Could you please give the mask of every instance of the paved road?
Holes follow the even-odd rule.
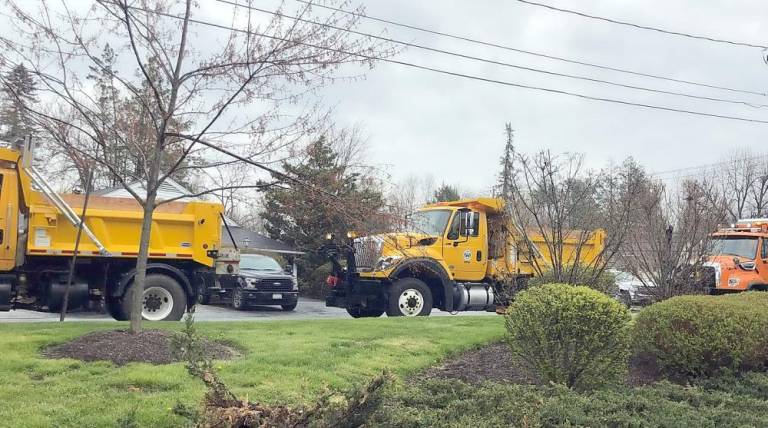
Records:
[[[198,305],[196,312],[196,321],[244,321],[287,320],[351,318],[344,309],[326,307],[323,301],[305,298],[301,298],[295,311],[285,312],[276,307],[255,307],[249,310],[240,311],[221,305]],[[15,310],[8,312],[0,312],[0,322],[53,322],[58,321],[58,314],[25,310]],[[92,312],[76,312],[67,315],[67,321],[109,321],[113,319],[109,315]],[[465,312],[458,315],[496,315],[488,312]],[[452,316],[448,313],[433,309],[432,316]]]

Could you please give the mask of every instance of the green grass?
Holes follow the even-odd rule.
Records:
[[[199,329],[205,336],[233,341],[244,350],[242,358],[216,363],[220,375],[234,392],[253,401],[294,404],[307,403],[327,389],[343,390],[362,382],[386,369],[401,377],[438,362],[450,354],[502,338],[504,330],[502,317],[422,318],[413,319],[399,318],[220,323],[197,323]],[[48,345],[62,342],[94,330],[126,328],[126,323],[3,324],[0,331],[0,426],[29,427],[74,426],[115,426],[117,420],[136,409],[140,426],[179,426],[184,421],[169,410],[178,402],[193,406],[200,403],[204,390],[200,382],[188,376],[182,364],[163,365],[131,364],[120,367],[104,362],[85,363],[72,360],[50,360],[40,357],[40,350]],[[151,328],[181,328],[181,324],[146,324]]]

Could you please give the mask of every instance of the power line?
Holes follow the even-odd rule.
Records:
[[[514,64],[436,48],[367,33],[319,22],[247,5],[243,5],[227,0],[215,0],[222,3],[280,17],[311,24],[392,43],[423,50],[475,61],[543,74],[579,80],[642,91],[709,101],[743,105],[755,108],[763,108],[768,106],[764,104],[759,104],[743,101],[696,95],[682,92],[670,91],[626,84],[585,76],[568,74]]]
[[[768,46],[750,43],[734,41],[706,36],[692,34],[662,29],[609,18],[588,14],[578,11],[560,8],[547,4],[539,3],[528,0],[516,0],[519,2],[552,10],[559,12],[571,14],[591,19],[598,20],[615,24],[633,27],[639,29],[653,31],[670,35],[680,36],[695,39],[738,46],[764,49],[768,49]]]
[[[673,169],[650,173],[649,176],[655,176],[666,175],[689,171],[701,170],[705,170],[724,165],[732,164],[743,161],[752,160],[752,159],[759,160],[768,158],[768,154],[762,154],[764,155],[759,155],[742,158],[730,159],[723,161],[707,164]],[[689,177],[697,174],[688,174],[681,177]]]
[[[594,96],[573,92],[543,87],[522,84],[445,70],[413,63],[386,58],[380,58],[375,56],[333,48],[318,45],[247,30],[240,29],[210,22],[189,18],[188,21],[197,24],[266,38],[274,40],[331,52],[339,53],[344,55],[357,57],[364,60],[386,62],[445,75],[501,85],[570,96],[590,100],[657,110],[681,113],[698,116],[709,117],[754,123],[768,124],[768,120],[764,120],[702,112],[655,105]],[[127,6],[132,9],[179,20],[184,20],[184,17],[174,15],[154,10],[133,6]]]
[[[674,78],[630,70],[561,57],[534,51],[526,50],[500,44],[452,34],[417,26],[411,25],[335,7],[319,4],[306,0],[295,0],[295,1],[316,7],[343,13],[356,17],[431,34],[477,44],[558,61],[638,76],[708,88],[740,93],[762,96],[768,95],[763,92],[735,88]]]

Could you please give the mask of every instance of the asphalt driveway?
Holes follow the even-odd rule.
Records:
[[[326,307],[324,301],[306,298],[300,298],[298,306],[294,311],[288,312],[283,311],[278,307],[254,307],[243,311],[239,311],[223,305],[198,305],[196,311],[196,321],[243,321],[320,319],[351,318],[344,309]],[[0,312],[0,322],[58,322],[59,314],[24,310],[15,310],[8,312]],[[81,311],[68,314],[67,321],[108,321],[113,320],[109,315],[95,312],[86,312]],[[486,315],[492,316],[496,313],[480,312],[464,312],[457,315]],[[431,316],[452,316],[451,314],[434,309]]]

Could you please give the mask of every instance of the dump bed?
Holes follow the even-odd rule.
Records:
[[[207,255],[208,250],[220,249],[222,205],[215,203],[195,201],[191,202],[173,202],[160,205],[154,210],[150,244],[149,257],[155,259],[188,259],[207,266],[213,266],[213,259]],[[85,216],[85,223],[109,253],[106,257],[134,258],[138,256],[143,209],[133,198],[119,198],[91,196]],[[52,255],[71,256],[74,251],[77,228],[39,193],[32,192],[26,255]],[[98,248],[87,235],[82,234],[78,254],[100,256]],[[61,194],[62,198],[81,216],[84,196]]]

